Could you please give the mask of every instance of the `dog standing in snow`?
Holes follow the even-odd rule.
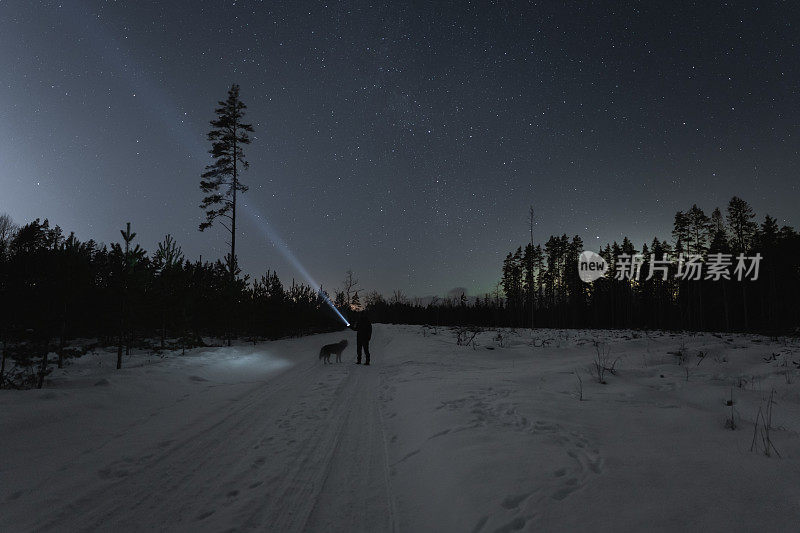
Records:
[[[330,363],[330,358],[332,354],[336,354],[336,362],[342,362],[341,357],[344,350],[348,344],[348,340],[343,340],[339,342],[334,344],[324,345],[321,349],[319,353],[319,359],[323,360],[324,364]]]

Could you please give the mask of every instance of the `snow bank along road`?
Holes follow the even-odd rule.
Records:
[[[113,370],[114,354],[88,355],[52,375],[43,391],[0,391],[0,531],[176,530],[181,531],[553,531],[796,530],[800,520],[800,375],[791,360],[800,361],[800,347],[796,340],[727,335],[535,330],[504,331],[502,343],[494,330],[478,335],[476,347],[457,346],[451,329],[377,325],[373,340],[374,366],[354,366],[353,342],[339,365],[322,365],[316,356],[320,346],[355,334],[344,332],[246,346],[200,349],[163,358],[134,354],[120,371]],[[775,389],[771,438],[781,457],[750,451],[756,413]],[[618,364],[605,385],[594,382],[587,369],[593,358],[595,341],[606,343]],[[725,429],[725,421],[732,413],[738,430]],[[682,349],[686,356],[679,366],[675,352]],[[576,372],[584,382],[582,402]]]

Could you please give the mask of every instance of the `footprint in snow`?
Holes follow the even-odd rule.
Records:
[[[439,432],[429,437],[428,440],[434,439],[434,438],[442,436],[447,434],[452,430],[450,429],[446,429],[444,430]]]
[[[472,529],[472,533],[479,533],[488,520],[490,516],[483,516],[476,524]]]
[[[129,472],[124,469],[115,470],[111,468],[106,468],[98,471],[98,476],[102,479],[122,478],[128,476]]]
[[[210,510],[204,512],[197,516],[197,520],[200,521],[214,514],[215,510]]]
[[[506,524],[495,530],[495,533],[509,533],[513,531],[521,530],[525,527],[526,523],[526,519],[520,516],[515,518],[511,521]]]
[[[514,509],[518,507],[520,503],[530,496],[533,493],[526,493],[515,495],[511,495],[506,497],[501,504],[503,508],[508,509]]]
[[[571,484],[573,485],[568,485],[559,489],[552,494],[552,498],[559,501],[564,499],[567,497],[578,488],[576,484]],[[575,481],[577,484],[577,480],[574,480]],[[573,480],[568,480],[568,481],[573,481]]]
[[[405,455],[405,456],[395,463],[395,465],[399,464],[405,461],[411,457],[415,455],[420,453],[421,450],[417,449]]]

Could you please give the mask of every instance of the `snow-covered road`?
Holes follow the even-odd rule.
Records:
[[[327,335],[269,344],[269,348],[244,346],[206,350],[175,361],[154,361],[123,370],[119,376],[102,367],[69,372],[61,384],[56,377],[50,391],[24,393],[33,404],[16,406],[15,413],[4,413],[2,477],[5,502],[0,519],[0,530],[213,530],[326,531],[333,524],[352,531],[383,531],[393,529],[387,470],[385,443],[377,405],[379,371],[353,365],[321,365],[314,355]],[[92,381],[97,386],[82,389]]]
[[[479,335],[477,348],[457,346],[452,330],[376,324],[372,367],[353,365],[352,339],[343,364],[321,365],[316,356],[320,346],[353,334],[344,332],[227,348],[200,349],[166,357],[131,356],[122,371],[113,370],[114,354],[88,355],[54,374],[43,391],[0,391],[0,531],[475,531],[553,531],[790,530],[800,522],[800,444],[800,379],[790,361],[800,359],[797,340],[770,341],[759,337],[654,333],[564,331],[504,332],[502,347],[495,330]],[[781,458],[749,451],[755,415],[772,389],[776,391],[772,436]],[[587,370],[597,339],[608,344],[619,361],[606,386],[593,381]],[[739,430],[724,429],[732,394]],[[679,366],[672,353],[684,345],[687,363]],[[584,401],[579,400],[577,373],[582,376]]]

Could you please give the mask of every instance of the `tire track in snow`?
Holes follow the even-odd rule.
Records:
[[[206,529],[299,531],[305,528],[324,484],[331,483],[332,459],[342,447],[343,428],[358,417],[350,415],[354,400],[372,396],[372,405],[377,409],[377,384],[361,378],[376,369],[335,365],[324,368],[314,362],[291,368],[265,383],[240,395],[214,412],[214,419],[200,421],[191,429],[160,445],[149,454],[140,449],[141,457],[127,457],[108,465],[98,465],[101,482],[88,490],[78,487],[31,525],[38,530],[57,529],[66,517],[81,530],[116,527],[139,529],[168,528],[174,530]],[[387,499],[386,473],[378,470],[379,480]],[[383,514],[391,516],[389,501],[382,508]],[[383,430],[379,421],[372,429]],[[144,423],[137,431],[147,431]]]
[[[290,490],[285,493],[293,500],[290,504],[282,502],[278,519],[270,521],[271,528],[277,531],[395,531],[394,501],[390,491],[384,426],[379,411],[380,370],[375,366],[369,367],[352,365],[347,367],[349,376],[333,396],[334,408],[328,417],[329,425],[323,432],[325,438],[316,440],[315,453],[304,454],[313,462],[313,483],[308,485],[310,490],[303,494]],[[383,332],[377,338],[381,359],[392,339]],[[281,481],[291,486],[298,475],[302,476],[304,469],[292,469]],[[284,512],[294,505],[303,509],[288,518]]]
[[[202,496],[202,489],[208,489],[208,474],[215,476],[219,469],[216,463],[229,459],[230,435],[242,435],[244,427],[253,421],[243,414],[256,410],[275,398],[279,398],[304,381],[315,366],[308,364],[291,369],[244,393],[223,405],[210,424],[200,420],[192,430],[184,430],[169,443],[162,443],[162,448],[154,454],[135,459],[125,457],[99,470],[100,476],[109,471],[124,475],[108,476],[117,479],[110,483],[93,487],[88,491],[77,490],[75,495],[70,495],[62,507],[36,525],[36,529],[58,529],[61,518],[81,516],[82,529],[90,530],[117,522],[130,526],[130,516],[143,510],[145,519],[157,527],[162,516],[166,522],[179,526],[186,511],[176,497],[182,491],[192,491],[192,498],[183,495],[183,501]],[[146,424],[136,426],[136,431],[146,431]],[[198,482],[198,477],[205,477],[204,482]]]
[[[349,408],[339,432],[334,451],[330,456],[322,488],[315,501],[307,526],[308,531],[394,531],[394,516],[391,496],[389,487],[385,437],[377,401],[377,391],[380,377],[374,370],[365,368],[362,372],[357,369],[358,386],[353,389]]]

